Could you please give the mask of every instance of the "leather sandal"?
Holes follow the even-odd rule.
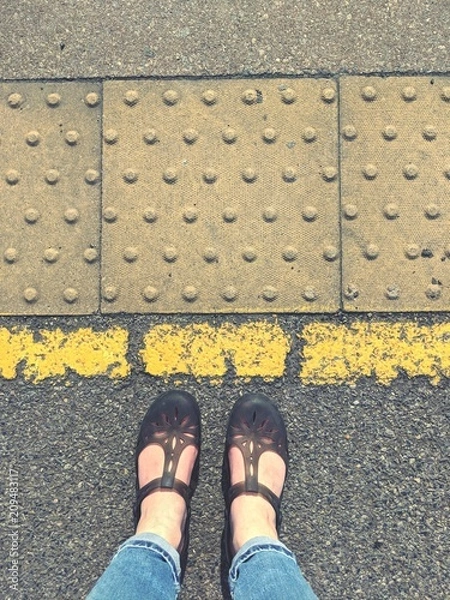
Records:
[[[173,490],[182,496],[186,503],[187,517],[180,545],[177,549],[180,555],[181,578],[183,578],[187,560],[187,553],[189,541],[189,527],[191,512],[191,499],[198,482],[200,445],[200,410],[195,398],[187,392],[176,390],[171,390],[158,396],[148,410],[142,422],[138,438],[135,456],[136,468],[136,499],[134,507],[134,519],[136,527],[141,515],[141,503],[149,495],[158,490]],[[164,464],[161,476],[140,487],[138,473],[138,459],[141,451],[152,443],[161,446],[164,452]],[[195,445],[199,451],[194,465],[189,485],[175,477],[180,457],[184,449],[190,445]]]
[[[276,529],[279,534],[282,519],[281,508],[281,496],[279,497],[267,487],[258,481],[258,471],[259,459],[264,452],[271,451],[277,453],[285,463],[287,476],[288,460],[288,445],[286,429],[283,419],[276,406],[264,395],[260,393],[247,393],[236,402],[230,414],[227,432],[222,483],[225,500],[225,525],[223,542],[226,560],[229,565],[234,554],[231,535],[230,511],[232,502],[239,496],[243,494],[253,494],[261,497],[268,501],[275,510],[276,518]],[[231,486],[229,451],[232,446],[239,448],[243,457],[245,472],[245,480]]]

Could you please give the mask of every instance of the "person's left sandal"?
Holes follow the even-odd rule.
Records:
[[[142,501],[150,494],[161,489],[175,491],[182,496],[186,503],[187,515],[183,534],[178,550],[180,555],[181,573],[181,578],[183,578],[187,560],[187,554],[189,539],[190,503],[198,481],[200,446],[200,410],[194,397],[186,391],[170,390],[157,397],[148,410],[141,425],[135,454],[136,466],[136,500],[134,508],[135,529],[140,518]],[[164,452],[164,463],[162,475],[140,487],[138,471],[138,459],[141,452],[152,443],[161,446]],[[184,449],[191,444],[197,447],[198,453],[192,472],[189,486],[175,477],[180,457]]]

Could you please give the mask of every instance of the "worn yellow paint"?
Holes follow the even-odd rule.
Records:
[[[359,322],[349,325],[338,325],[315,323],[306,325],[299,336],[304,342],[300,364],[300,377],[303,383],[316,385],[346,383],[353,383],[362,377],[375,376],[380,383],[387,385],[402,372],[406,373],[409,377],[426,376],[436,385],[442,377],[450,377],[450,323],[427,326],[408,322],[387,323],[389,322]]]
[[[161,325],[153,327],[144,337],[144,345],[141,355],[147,372],[155,376],[167,376],[177,374],[190,374],[197,378],[208,377],[218,382],[228,371],[228,363],[232,363],[236,376],[246,378],[259,376],[269,380],[284,375],[286,357],[290,347],[290,336],[284,332],[278,324],[262,321],[239,325],[235,325],[228,323],[215,327],[208,324],[194,324],[186,326],[170,325]]]
[[[128,346],[128,330],[117,327],[103,331],[94,331],[90,328],[84,328],[65,333],[61,329],[32,331],[27,328],[0,328],[0,375],[6,379],[16,378],[19,364],[23,363],[23,374],[26,379],[38,382],[50,377],[66,375],[69,369],[82,376],[87,377],[98,375],[105,375],[111,378],[118,378],[127,376],[131,370],[126,357]]]
[[[362,377],[374,377],[381,383],[387,385],[403,372],[409,377],[427,376],[433,384],[450,377],[450,322],[427,326],[410,322],[365,321],[344,325],[317,322],[306,325],[298,334],[302,346],[298,374],[303,385],[354,384]],[[207,378],[212,383],[219,383],[229,370],[242,379],[261,377],[268,381],[284,375],[292,338],[275,322],[263,320],[239,325],[227,323],[218,326],[202,323],[186,325],[166,324],[153,326],[144,336],[140,353],[146,372],[155,377],[167,377],[177,375],[191,375],[198,379]],[[83,377],[102,375],[112,378],[124,378],[130,374],[131,367],[127,360],[129,331],[117,326],[100,332],[87,327],[66,333],[58,328],[54,330],[31,330],[26,327],[0,328],[0,377],[13,380],[20,371],[27,380],[37,382],[53,377],[63,378],[71,371]]]

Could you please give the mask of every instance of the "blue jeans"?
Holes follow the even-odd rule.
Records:
[[[113,559],[88,596],[86,600],[175,600],[180,590],[180,565],[178,552],[162,538],[154,534],[144,533],[135,535],[122,544]],[[248,541],[233,558],[229,574],[229,585],[233,600],[318,600],[310,586],[301,573],[294,556],[285,545],[280,542],[267,537],[257,537]]]

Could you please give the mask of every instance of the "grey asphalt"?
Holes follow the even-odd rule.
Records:
[[[450,9],[448,0],[327,0],[221,0],[215,3],[201,0],[168,0],[161,2],[114,0],[103,1],[75,0],[23,0],[19,2],[2,2],[0,8],[0,72],[2,78],[57,78],[147,76],[192,76],[278,74],[286,75],[351,73],[446,72],[450,70],[448,33],[450,28]]]
[[[132,508],[134,489],[134,449],[139,423],[152,397],[176,383],[195,394],[201,406],[204,436],[199,487],[193,501],[191,554],[181,599],[215,600],[222,598],[220,540],[223,523],[223,505],[220,482],[226,417],[233,402],[243,390],[262,390],[276,401],[286,420],[289,433],[291,460],[284,505],[283,540],[296,554],[304,572],[320,599],[447,599],[450,563],[448,483],[449,479],[449,405],[447,381],[436,387],[421,378],[410,380],[403,375],[387,388],[367,378],[354,386],[304,387],[296,376],[301,341],[297,341],[289,357],[289,369],[284,379],[270,384],[257,379],[246,385],[229,375],[220,387],[194,381],[191,377],[175,377],[166,383],[144,373],[136,354],[144,332],[161,319],[134,317],[112,319],[98,318],[31,320],[30,325],[69,328],[89,324],[97,328],[115,323],[128,327],[131,333],[130,357],[134,366],[131,378],[114,383],[105,378],[83,379],[73,375],[66,380],[33,385],[24,383],[21,377],[11,382],[0,381],[2,447],[4,451],[1,480],[3,521],[8,515],[6,488],[9,467],[17,469],[20,505],[20,594],[3,587],[2,597],[14,599],[82,599],[108,563],[118,544],[132,534]],[[294,332],[318,317],[281,317],[281,326]],[[10,541],[7,537],[0,556],[2,565],[7,564]],[[444,321],[446,316],[434,316],[433,322]],[[337,317],[325,320],[343,321]]]
[[[220,388],[188,378],[175,378],[197,396],[202,409],[204,437],[200,484],[193,501],[192,538],[189,564],[181,599],[215,600],[221,598],[219,545],[223,520],[220,481],[226,415],[235,398],[244,390],[261,390],[275,399],[287,421],[290,439],[291,465],[284,501],[283,540],[295,551],[302,568],[320,599],[447,599],[450,576],[449,507],[449,405],[447,381],[435,387],[425,380],[401,377],[387,388],[368,378],[355,386],[303,387],[296,376],[298,346],[291,352],[287,377],[272,384],[256,380],[247,385],[228,377]],[[222,1],[214,7],[200,0],[170,0],[163,3],[24,0],[0,5],[0,79],[162,76],[333,75],[339,73],[450,73],[449,42],[450,8],[448,2],[398,1]],[[0,520],[5,529],[9,520],[8,470],[18,470],[20,509],[20,592],[8,591],[5,570],[1,568],[1,596],[8,599],[82,599],[105,567],[119,542],[132,533],[131,507],[134,489],[133,452],[138,426],[151,397],[173,384],[146,376],[136,358],[139,341],[149,326],[164,319],[131,316],[114,318],[98,317],[71,319],[1,319],[1,325],[22,324],[39,327],[124,324],[130,331],[134,375],[118,384],[101,377],[91,381],[71,375],[67,380],[31,385],[21,379],[0,382],[2,470]],[[349,317],[282,317],[282,324],[293,332],[312,320],[340,321]],[[0,564],[6,565],[12,539],[2,534]],[[445,321],[447,316],[422,316],[420,322]],[[166,322],[186,322],[190,317],[167,317]]]

